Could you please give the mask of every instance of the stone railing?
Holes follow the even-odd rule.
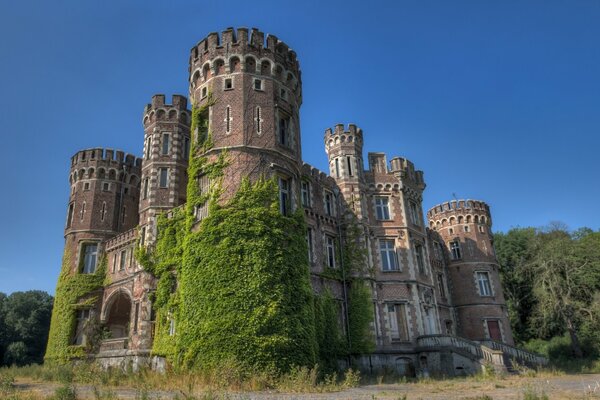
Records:
[[[513,359],[520,363],[522,363],[531,366],[547,365],[548,361],[545,357],[531,352],[502,343],[490,340],[483,340],[479,342],[490,348],[501,352],[511,359]]]
[[[483,359],[484,357],[482,346],[478,343],[462,338],[449,335],[425,335],[417,338],[417,345],[420,347],[450,347],[463,350],[465,352],[469,353],[478,359]]]
[[[118,338],[114,339],[106,339],[101,342],[99,353],[111,351],[124,350],[128,348],[128,338]]]

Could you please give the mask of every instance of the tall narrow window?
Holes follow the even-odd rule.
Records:
[[[66,227],[69,228],[71,227],[73,217],[74,209],[74,203],[71,203],[69,206],[68,210],[68,214]]]
[[[256,107],[256,113],[255,117],[256,129],[257,133],[260,134],[262,133],[262,126],[261,109],[260,107]]]
[[[347,162],[348,174],[349,176],[353,176],[352,165],[352,160],[350,156],[347,156],[346,158]]]
[[[83,249],[83,267],[82,272],[85,274],[91,274],[95,272],[96,267],[98,246],[97,244],[93,244],[87,243],[89,244],[84,244]]]
[[[314,261],[313,256],[313,232],[311,227],[307,228],[306,238],[308,247],[308,259],[311,263]]]
[[[280,178],[279,179],[280,205],[280,210],[283,215],[290,215],[290,208],[291,204],[290,199],[290,182],[288,179]]]
[[[126,266],[127,254],[127,250],[125,249],[120,252],[120,258],[119,269],[120,271],[124,271]]]
[[[151,155],[152,139],[152,137],[148,137],[148,139],[146,145],[146,158],[147,160],[150,159]]]
[[[446,299],[446,293],[443,275],[442,273],[438,273],[437,276],[437,282],[440,295],[441,298]]]
[[[149,187],[149,179],[147,176],[144,180],[143,195],[143,199],[147,199],[148,195]]]
[[[231,131],[231,119],[232,121],[231,114],[231,107],[227,105],[226,110],[225,122],[226,124],[226,133],[230,133]]]
[[[289,135],[289,118],[280,118],[279,123],[279,143],[284,146],[288,147],[290,146]]]
[[[422,274],[426,273],[425,268],[424,257],[423,246],[420,244],[416,244],[415,247],[415,256],[418,269],[418,271]]]
[[[106,202],[104,202],[102,203],[101,214],[101,221],[104,221],[106,213]]]
[[[140,242],[141,246],[144,246],[145,244],[146,230],[146,226],[142,227],[140,235]]]
[[[305,207],[310,207],[311,204],[310,199],[310,186],[309,182],[305,181],[301,181],[301,187],[302,205]]]
[[[387,197],[376,197],[375,200],[376,212],[376,216],[378,220],[389,220],[390,218],[389,205],[389,198]]]
[[[408,329],[406,317],[406,304],[387,304],[387,313],[389,324],[391,340],[395,341],[408,341],[409,339]]]
[[[411,221],[414,225],[420,226],[421,225],[417,205],[414,201],[409,201],[409,206]]]
[[[455,241],[450,242],[450,247],[451,257],[454,261],[455,260],[461,259],[461,251],[460,244],[458,240],[453,240]]]
[[[76,327],[75,336],[73,340],[73,345],[86,345],[86,340],[85,329],[87,324],[90,317],[90,309],[81,309],[76,311]]]
[[[381,262],[383,271],[390,271],[399,270],[398,261],[395,249],[395,245],[394,240],[380,240],[379,242]]]
[[[476,272],[476,275],[479,288],[479,294],[482,296],[490,296],[493,294],[492,293],[489,276],[488,272]]]
[[[340,177],[340,173],[339,158],[336,158],[335,161],[335,167],[336,177],[338,178]]]
[[[170,134],[168,133],[163,133],[162,136],[162,155],[167,155],[169,154],[170,146]]]
[[[333,203],[332,194],[329,192],[325,192],[324,200],[325,204],[325,212],[327,216],[333,216]]]
[[[122,210],[121,221],[122,224],[125,223],[126,213],[126,207],[124,206]]]
[[[80,221],[83,221],[86,209],[86,204],[87,203],[83,202],[81,207],[80,214]]]
[[[189,160],[190,150],[190,138],[188,137],[184,137],[183,148],[183,157],[185,160]]]
[[[168,168],[159,168],[159,186],[160,188],[164,188],[168,187]]]
[[[326,236],[326,258],[327,266],[331,268],[335,268],[336,267],[335,256],[335,240],[334,238],[330,236]]]
[[[169,320],[169,336],[174,336],[176,332],[176,328],[175,321],[172,317]]]

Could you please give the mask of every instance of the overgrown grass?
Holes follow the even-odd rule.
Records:
[[[568,335],[554,337],[548,340],[538,339],[534,339],[524,344],[524,348],[530,351],[543,355],[549,359],[550,365],[546,368],[563,371],[567,373],[600,373],[600,360],[598,357],[596,349],[597,343],[591,343],[583,340],[582,345],[584,352],[588,356],[580,359],[575,357],[572,350],[570,339]]]
[[[145,368],[136,372],[114,368],[104,369],[94,363],[82,363],[74,366],[64,365],[33,365],[22,367],[13,367],[0,369],[0,384],[0,388],[12,386],[14,379],[62,383],[64,388],[79,384],[91,386],[96,399],[111,399],[110,388],[125,387],[136,389],[140,398],[148,397],[148,390],[158,390],[173,391],[186,398],[195,393],[226,390],[235,392],[272,390],[283,392],[328,392],[339,391],[358,386],[361,381],[360,372],[350,369],[340,373],[323,374],[317,365],[313,368],[294,368],[289,373],[279,376],[264,372],[248,371],[236,364],[228,364],[212,370],[190,372],[168,371],[163,374]],[[67,399],[62,391],[58,400]]]

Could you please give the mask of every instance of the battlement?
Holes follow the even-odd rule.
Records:
[[[71,157],[71,170],[76,169],[82,166],[89,166],[92,164],[100,165],[104,164],[107,165],[122,164],[138,170],[141,169],[142,163],[142,159],[134,155],[123,152],[123,151],[106,148],[93,148],[79,151]]]
[[[362,129],[358,128],[355,124],[349,124],[346,130],[345,124],[336,124],[333,129],[331,128],[326,128],[324,136],[324,141],[327,149],[337,145],[348,144],[362,148],[363,138],[363,134]]]
[[[416,170],[414,164],[406,158],[398,157],[394,157],[390,162],[390,171],[393,173],[398,173],[402,174],[403,178],[412,180],[415,184],[424,184],[423,171],[419,170]]]
[[[152,98],[151,103],[147,104],[144,110],[143,125],[146,126],[151,123],[159,121],[164,122],[179,122],[185,125],[189,125],[191,121],[191,113],[187,107],[187,98],[182,95],[172,95],[172,99],[171,104],[165,103],[165,94],[155,94]]]
[[[452,200],[437,205],[431,208],[427,213],[427,215],[430,220],[447,216],[454,214],[472,214],[474,213],[485,216],[489,219],[491,219],[490,208],[485,202],[477,200],[465,199],[463,200]]]
[[[286,44],[273,35],[265,34],[256,28],[249,29],[244,27],[237,28],[229,27],[221,33],[213,32],[199,42],[191,49],[190,62],[190,81],[194,83],[197,70],[211,69],[213,75],[218,72],[219,66],[225,66],[225,72],[231,72],[232,59],[236,58],[243,66],[246,62],[246,56],[254,57],[254,67],[245,69],[249,72],[262,72],[262,64],[265,58],[272,62],[270,73],[275,70],[275,64],[279,64],[281,68],[293,74],[292,79],[285,73],[282,77],[283,81],[294,80],[298,82],[300,78],[300,69],[296,53]]]
[[[131,229],[121,233],[114,237],[109,239],[105,243],[105,248],[107,252],[111,251],[115,249],[123,246],[128,245],[136,241],[138,236],[138,231],[137,227]]]

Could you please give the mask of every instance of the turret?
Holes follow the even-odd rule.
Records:
[[[349,124],[347,130],[342,123],[337,125],[332,129],[327,129],[324,136],[325,148],[329,161],[330,171],[331,176],[338,180],[342,180],[350,182],[357,182],[363,178],[363,163],[362,159],[363,137],[362,129],[353,124]]]
[[[433,206],[427,213],[430,229],[437,231],[447,253],[449,275],[452,288],[452,303],[455,307],[458,320],[457,330],[459,335],[475,340],[490,339],[511,344],[513,340],[499,274],[499,267],[493,247],[493,236],[491,232],[491,215],[489,206],[485,202],[473,200],[454,200]]]
[[[208,121],[208,128],[213,144],[209,157],[216,157],[221,150],[227,148],[229,163],[224,173],[227,184],[224,188],[223,200],[230,196],[244,177],[254,180],[261,176],[279,175],[285,187],[296,188],[299,183],[294,181],[299,175],[301,164],[301,148],[299,110],[302,102],[300,71],[295,52],[273,35],[266,35],[257,29],[229,28],[220,34],[212,32],[191,49],[189,72],[190,97],[197,107],[208,107],[204,116]],[[291,198],[298,196],[294,191]]]
[[[144,133],[144,156],[140,198],[139,202],[141,235],[139,239],[145,242],[150,242],[155,239],[154,224],[156,215],[161,212],[183,204],[186,200],[187,176],[187,169],[191,145],[190,138],[190,130],[191,114],[187,107],[187,99],[180,95],[173,95],[171,104],[165,103],[165,96],[160,93],[152,97],[152,102],[145,107],[143,119]]]

